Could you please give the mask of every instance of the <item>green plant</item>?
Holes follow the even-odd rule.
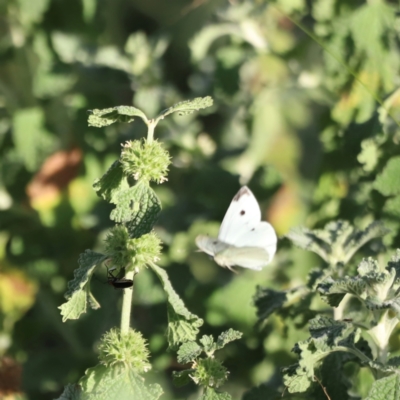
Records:
[[[289,393],[300,393],[307,392],[310,396],[336,398],[349,398],[349,391],[357,380],[357,373],[366,368],[371,372],[371,378],[368,399],[395,399],[398,383],[399,357],[389,357],[389,342],[400,319],[398,303],[400,291],[399,262],[399,250],[385,266],[383,260],[379,263],[371,258],[365,258],[359,264],[356,271],[350,261],[359,248],[372,239],[384,236],[388,232],[379,221],[371,224],[364,230],[357,230],[344,221],[331,222],[322,230],[297,229],[290,232],[287,236],[298,246],[318,254],[325,262],[324,268],[314,269],[310,272],[307,285],[290,290],[279,292],[273,290],[259,288],[255,300],[260,321],[264,321],[274,312],[288,318],[296,319],[299,326],[304,325],[308,319],[310,338],[295,344],[293,350],[299,359],[298,363],[283,369],[284,382]],[[310,306],[313,297],[319,295],[329,306],[334,307],[333,314],[323,309],[314,311],[315,318],[310,319]],[[352,370],[346,369],[346,364],[352,364]],[[382,384],[386,390],[381,390]]]
[[[170,162],[169,154],[154,137],[154,130],[159,121],[171,113],[187,114],[212,105],[212,98],[205,97],[179,103],[164,111],[155,119],[149,120],[144,113],[133,107],[117,107],[110,109],[90,111],[89,125],[100,127],[109,125],[117,121],[132,122],[134,117],[139,116],[148,127],[147,139],[143,140],[129,141],[123,145],[120,159],[114,162],[105,175],[93,184],[98,195],[116,206],[109,216],[116,224],[109,232],[106,238],[104,255],[87,249],[79,258],[79,268],[75,271],[73,280],[68,284],[67,301],[60,307],[64,322],[70,319],[78,319],[86,310],[88,306],[94,310],[100,307],[90,290],[90,283],[95,270],[107,262],[112,264],[116,274],[131,280],[145,268],[150,268],[160,279],[167,299],[168,321],[167,337],[170,348],[176,349],[181,345],[177,361],[185,363],[196,360],[191,370],[193,382],[206,388],[202,399],[227,399],[230,395],[217,393],[214,389],[219,387],[226,379],[227,371],[213,356],[214,351],[222,348],[231,341],[240,338],[240,334],[232,330],[220,335],[216,344],[208,337],[201,338],[207,358],[197,359],[197,349],[192,359],[188,354],[187,347],[193,346],[203,320],[190,312],[174,290],[164,269],[157,265],[161,250],[161,241],[152,229],[161,210],[161,203],[149,184],[152,180],[159,184],[167,180],[166,176]],[[86,371],[86,375],[80,379],[78,385],[68,385],[60,399],[92,399],[129,398],[158,399],[163,392],[158,384],[145,385],[142,375],[151,368],[146,342],[139,333],[131,329],[131,313],[133,289],[124,289],[123,296],[120,330],[114,329],[103,335],[98,347],[100,364]]]
[[[17,379],[6,390],[18,397],[49,400],[58,397],[67,382],[77,382],[89,366],[97,365],[92,345],[98,342],[102,333],[119,324],[118,305],[122,292],[91,280],[90,291],[73,297],[79,314],[85,294],[95,307],[91,292],[102,308],[63,325],[56,311],[80,253],[82,263],[97,261],[89,248],[108,257],[103,263],[120,279],[126,272],[110,264],[108,251],[121,265],[139,249],[142,263],[157,252],[158,242],[152,235],[149,243],[129,234],[136,221],[126,221],[126,229],[110,229],[110,211],[114,220],[130,219],[130,190],[97,194],[90,186],[121,155],[121,141],[146,136],[145,126],[126,106],[105,111],[99,123],[136,118],[132,124],[118,123],[99,129],[87,126],[87,107],[102,109],[117,104],[133,104],[149,116],[185,98],[212,96],[217,105],[205,113],[179,117],[174,113],[157,125],[156,134],[171,158],[167,185],[150,184],[164,208],[154,228],[163,246],[158,264],[184,301],[187,310],[205,319],[200,334],[192,338],[200,347],[202,334],[216,338],[231,328],[243,332],[243,338],[214,353],[230,373],[225,385],[218,389],[242,399],[264,400],[276,397],[342,400],[368,397],[373,384],[380,396],[398,371],[379,372],[380,364],[360,363],[360,351],[375,363],[388,352],[388,360],[400,356],[399,327],[393,328],[388,343],[374,332],[372,316],[386,336],[394,323],[396,278],[386,296],[375,276],[389,288],[391,257],[399,246],[400,233],[399,130],[399,28],[398,5],[395,0],[304,0],[161,2],[142,0],[60,2],[48,0],[2,1],[0,53],[0,341],[0,383],[8,365]],[[331,221],[349,221],[327,227],[327,233],[338,230],[379,232],[378,220],[391,230],[383,236],[371,238],[342,264],[330,268],[331,261],[342,256],[336,251],[322,259],[315,253],[290,245],[289,239],[279,240],[279,249],[271,265],[258,273],[242,270],[234,276],[194,250],[194,238],[201,233],[215,234],[232,196],[243,183],[249,186],[257,197],[264,216],[282,236],[295,226],[307,226],[295,234],[330,250],[317,235]],[[203,364],[204,351],[183,367],[176,362],[175,352],[165,351],[171,338],[167,337],[166,293],[150,265],[134,277],[134,328],[146,338],[146,347],[137,335],[122,340],[122,348],[134,340],[141,358],[150,351],[152,370],[146,373],[146,382],[162,384],[165,400],[187,400],[198,387],[189,375],[189,385],[174,388],[171,372]],[[146,151],[142,140],[126,148],[127,165],[111,170],[103,179],[124,173],[132,183],[137,173],[128,164],[134,152]],[[254,329],[257,318],[251,299],[258,284],[259,288],[259,329]],[[357,276],[365,291],[359,296],[353,281]],[[147,204],[156,213],[160,203],[149,197]],[[105,280],[106,268],[97,266],[94,271]],[[292,392],[285,388],[281,369],[290,366],[284,379]],[[114,355],[106,346],[102,363]],[[138,374],[143,374],[147,361],[137,364]],[[388,311],[372,310],[383,302]],[[102,192],[105,183],[99,179],[96,190]],[[349,282],[354,293],[343,296]],[[142,194],[146,185],[138,184],[136,190]],[[337,250],[351,248],[335,242]],[[102,364],[105,371],[115,364]],[[132,159],[135,169],[143,166]],[[195,378],[203,377],[203,367]],[[346,351],[333,351],[340,345]],[[320,350],[330,354],[323,359]],[[117,333],[111,340],[121,341]]]

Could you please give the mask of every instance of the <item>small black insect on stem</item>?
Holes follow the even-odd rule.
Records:
[[[112,270],[107,269],[107,283],[111,285],[116,289],[122,289],[129,288],[133,286],[133,280],[124,278],[119,278],[114,275],[113,276]]]

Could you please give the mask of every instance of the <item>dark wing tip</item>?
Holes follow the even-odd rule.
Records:
[[[247,186],[243,186],[237,193],[234,197],[233,200],[234,201],[238,201],[242,196],[247,195],[252,195],[252,193],[248,187]]]

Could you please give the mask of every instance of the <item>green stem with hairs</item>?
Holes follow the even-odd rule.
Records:
[[[121,315],[121,322],[120,329],[121,333],[128,333],[130,328],[130,321],[132,305],[133,290],[133,286],[132,288],[124,289],[123,292],[122,310]],[[133,280],[134,274],[134,270],[127,272],[125,278],[128,279]]]

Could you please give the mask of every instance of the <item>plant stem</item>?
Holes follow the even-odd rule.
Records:
[[[377,324],[367,331],[373,343],[369,343],[371,348],[375,359],[380,362],[384,364],[387,362],[388,355],[389,341],[391,335],[394,329],[397,325],[399,321],[397,317],[390,317],[389,313],[386,309],[377,320],[379,320]]]
[[[344,314],[345,308],[347,304],[351,297],[349,294],[346,294],[338,306],[339,307],[334,308],[334,319],[337,320],[342,320],[344,316]]]
[[[120,329],[121,333],[128,333],[130,328],[130,320],[132,304],[133,290],[133,286],[132,288],[126,289],[123,290],[123,297],[121,317],[121,322]],[[134,271],[129,271],[128,273],[127,271],[125,278],[133,280],[134,275]]]
[[[147,136],[147,142],[150,143],[153,141],[155,125],[156,126],[158,122],[158,120],[152,120],[154,119],[150,120],[149,120],[147,124],[148,129]]]

